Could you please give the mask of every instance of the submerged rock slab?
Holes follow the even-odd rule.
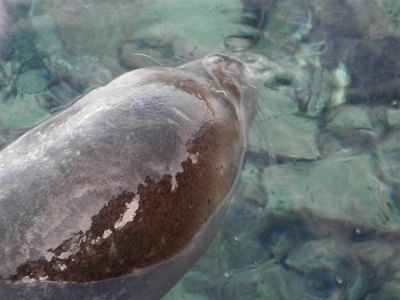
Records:
[[[326,129],[337,131],[348,130],[355,130],[359,129],[368,130],[373,130],[373,125],[370,116],[369,108],[367,106],[357,105],[342,105],[337,109],[329,112],[325,128]]]
[[[311,160],[319,158],[319,151],[316,144],[316,139],[317,127],[314,121],[300,117],[292,116],[286,116],[288,117],[275,118],[261,122],[255,122],[256,126],[250,133],[250,151],[258,153],[265,153],[274,156],[282,157],[282,159],[302,159]]]
[[[378,144],[377,150],[378,162],[379,162],[378,169],[382,172],[382,176],[386,182],[398,185],[400,184],[400,131],[398,128],[394,128],[381,138]]]
[[[322,218],[365,224],[380,226],[384,225],[395,226],[398,220],[391,208],[391,203],[386,186],[373,176],[373,163],[368,155],[363,156],[341,157],[335,157],[310,163],[291,163],[284,165],[275,166],[265,169],[263,180],[268,191],[268,202],[266,210],[295,211],[306,210]],[[289,185],[290,189],[285,188]]]
[[[0,3],[0,57],[2,56],[2,52],[5,51],[8,36],[8,32],[10,25],[10,21],[8,13],[6,4],[7,4],[5,0],[1,0]]]
[[[260,96],[260,104],[252,127],[249,133],[249,151],[261,155],[274,157],[276,156],[285,159],[303,159],[311,160],[319,158],[319,152],[316,142],[317,126],[314,120],[294,115],[297,110],[297,105],[294,99],[293,89],[282,87],[276,90],[266,89]]]

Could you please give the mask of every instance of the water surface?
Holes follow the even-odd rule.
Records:
[[[9,19],[7,31],[0,35],[2,59],[0,65],[0,129],[31,127],[66,107],[78,97],[129,70],[159,64],[174,66],[213,52],[227,53],[243,60],[256,74],[260,83],[259,109],[249,135],[248,151],[239,186],[223,225],[210,249],[164,299],[397,299],[400,292],[400,206],[400,129],[400,3],[395,0],[195,0],[189,1],[167,0],[67,0],[8,0]]]

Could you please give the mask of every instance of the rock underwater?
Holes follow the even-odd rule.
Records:
[[[246,141],[246,132],[256,108],[257,86],[254,78],[242,63],[226,56],[216,54],[173,68],[157,68],[141,69],[126,73],[105,86],[94,90],[75,102],[72,106],[28,131],[0,151],[0,237],[4,246],[0,249],[0,292],[5,299],[159,299],[187,271],[210,244],[226,209],[242,163]]]
[[[7,10],[6,7],[6,1],[4,0],[0,0],[0,57],[5,49],[6,45],[7,34],[10,23]]]

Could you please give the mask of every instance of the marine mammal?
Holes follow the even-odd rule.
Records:
[[[110,83],[87,94],[67,109],[35,127],[4,148],[0,153],[0,238],[4,246],[0,250],[0,290],[5,297],[16,299],[60,299],[64,298],[89,299],[96,297],[124,299],[157,299],[170,288],[208,246],[223,215],[243,159],[247,128],[254,112],[257,95],[254,79],[240,62],[226,56],[215,54],[173,69],[140,69],[125,74]]]

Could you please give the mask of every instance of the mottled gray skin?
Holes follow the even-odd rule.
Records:
[[[16,269],[23,263],[44,258],[48,261],[56,257],[66,257],[71,254],[71,249],[60,254],[49,251],[78,232],[89,231],[92,216],[96,215],[112,197],[126,191],[136,192],[135,188],[148,177],[155,181],[160,180],[163,174],[175,175],[182,171],[181,163],[191,157],[186,149],[186,142],[203,126],[211,122],[235,119],[240,128],[240,137],[236,140],[226,142],[232,144],[234,157],[226,158],[240,168],[244,153],[247,128],[255,110],[257,94],[254,80],[242,64],[224,56],[216,55],[192,62],[175,69],[142,69],[125,74],[108,84],[89,93],[69,108],[32,129],[0,151],[0,239],[3,245],[0,249],[0,276],[6,280],[0,281],[0,293],[4,299],[158,299],[177,281],[206,249],[214,236],[228,203],[233,187],[223,192],[224,197],[211,215],[185,248],[167,260],[124,276],[105,280],[81,283],[65,282],[49,282],[46,278],[32,279],[28,277],[14,282],[6,279],[16,274]],[[210,95],[211,102],[206,101],[195,91],[186,91],[158,78],[180,78],[199,83]],[[225,76],[234,82],[234,88],[224,81]],[[232,92],[239,91],[240,99],[234,100]]]

